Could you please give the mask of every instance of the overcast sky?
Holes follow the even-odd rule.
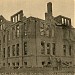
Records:
[[[47,7],[46,6],[48,2],[52,2],[53,6],[53,14],[54,16],[61,15],[68,17],[72,19],[72,24],[75,28],[74,17],[74,12],[75,10],[74,9],[75,5],[74,7],[74,2],[75,0],[0,0],[0,14],[4,16],[7,20],[10,20],[10,16],[19,11],[19,10],[23,10],[24,11],[24,15],[28,17],[31,16],[38,17],[44,19],[45,15],[44,13],[47,11]]]

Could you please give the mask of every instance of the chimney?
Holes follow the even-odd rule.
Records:
[[[50,2],[48,3],[47,4],[47,13],[51,15],[52,17],[52,3]]]

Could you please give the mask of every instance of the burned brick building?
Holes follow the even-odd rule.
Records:
[[[7,72],[7,68],[8,70],[8,72],[15,70],[15,72],[25,71],[25,74],[23,75],[51,75],[52,72],[52,75],[65,75],[70,74],[68,75],[73,75],[73,68],[75,64],[74,62],[74,58],[75,42],[75,38],[74,33],[75,35],[75,30],[71,24],[71,19],[67,17],[60,15],[56,17],[53,16],[52,11],[52,3],[50,2],[48,3],[47,4],[47,13],[45,13],[45,20],[34,17],[31,16],[27,18],[23,13],[23,10],[22,10],[11,16],[11,21],[6,20],[1,14],[0,19],[0,72]]]

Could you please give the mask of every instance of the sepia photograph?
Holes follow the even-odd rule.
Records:
[[[75,0],[1,0],[0,3],[0,75],[75,75],[75,20],[74,22],[75,16]]]

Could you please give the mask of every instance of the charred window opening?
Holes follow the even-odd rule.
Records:
[[[19,37],[20,33],[19,26],[18,24],[16,27],[16,37]]]
[[[16,47],[16,56],[19,56],[19,44],[17,44]]]
[[[27,42],[24,42],[24,55],[27,55]]]
[[[45,45],[44,41],[41,41],[41,54],[45,54]]]
[[[5,48],[3,48],[3,58],[5,58]]]
[[[63,50],[65,57],[66,55],[66,45],[63,45]]]
[[[16,26],[12,27],[12,39],[15,39],[15,27]]]
[[[3,43],[5,43],[5,35],[3,35]]]
[[[45,34],[44,28],[44,24],[42,22],[40,25],[40,34],[43,35]]]
[[[15,56],[15,45],[12,45],[12,56]]]
[[[52,44],[53,55],[57,54],[56,53],[55,48],[55,43]]]
[[[7,31],[7,40],[10,41],[10,33],[11,32]]]
[[[69,54],[71,57],[71,54],[72,48],[70,44],[69,49]]]
[[[47,43],[47,54],[50,54],[50,43]]]
[[[10,46],[9,46],[7,51],[8,55],[9,58],[10,56]]]

